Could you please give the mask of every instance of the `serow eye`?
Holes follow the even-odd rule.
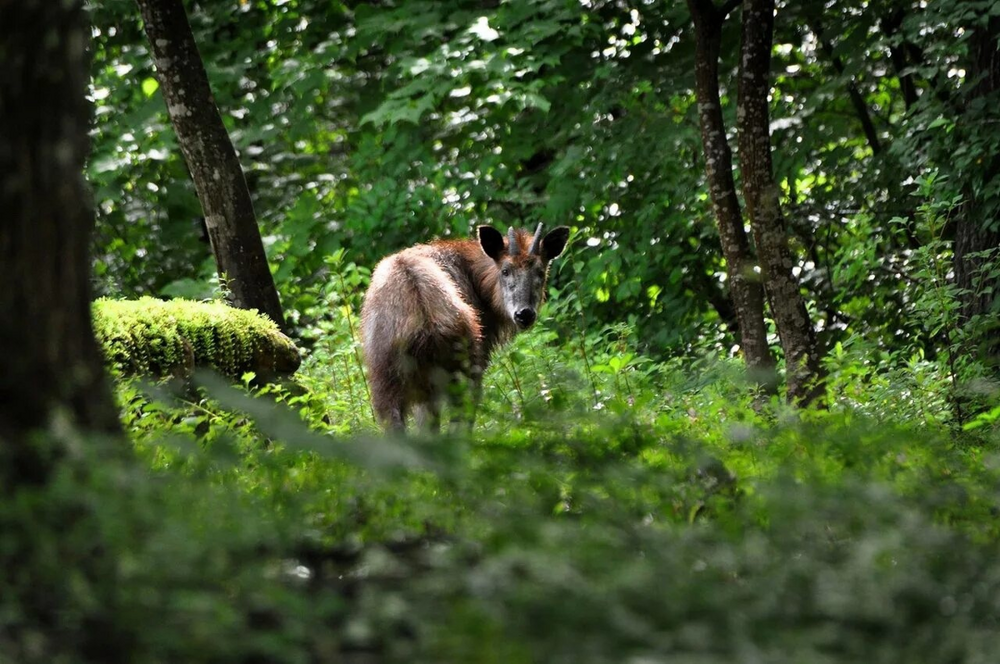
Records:
[[[501,272],[504,277],[506,277],[510,276],[510,270],[511,269],[504,267]]]

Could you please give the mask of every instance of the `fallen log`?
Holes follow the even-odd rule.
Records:
[[[200,302],[177,299],[167,301],[147,297],[136,300],[98,299],[92,306],[95,334],[103,349],[106,361],[113,372],[123,376],[186,377],[198,368],[210,368],[223,375],[239,380],[248,372],[254,373],[258,381],[271,381],[294,373],[300,365],[299,352],[292,340],[281,332],[275,323],[255,311],[232,308],[221,302]]]

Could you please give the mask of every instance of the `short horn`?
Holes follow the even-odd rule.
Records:
[[[543,223],[539,223],[536,230],[529,252],[529,254],[534,255],[538,254],[541,240],[542,236],[541,234],[543,226]]]
[[[518,255],[519,251],[519,246],[516,239],[516,235],[515,230],[513,226],[510,226],[508,232],[508,251],[509,255],[514,256]]]

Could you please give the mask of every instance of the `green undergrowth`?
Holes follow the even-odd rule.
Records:
[[[990,431],[963,434],[944,424],[935,395],[914,393],[910,382],[877,386],[905,417],[881,417],[872,398],[866,411],[850,403],[867,395],[838,373],[830,376],[831,409],[801,412],[755,398],[734,362],[691,357],[658,364],[632,352],[627,330],[618,328],[580,340],[560,339],[557,328],[541,328],[501,353],[486,379],[486,397],[473,435],[387,439],[377,434],[367,404],[348,320],[343,320],[344,347],[316,343],[294,386],[232,386],[202,375],[195,390],[119,384],[126,426],[156,480],[184,490],[192,501],[201,491],[253,506],[246,532],[233,526],[231,536],[266,541],[256,573],[259,591],[275,602],[282,661],[335,661],[344,656],[369,656],[373,661],[572,662],[666,661],[875,662],[987,661],[999,645],[1000,535],[1000,456]],[[193,526],[187,514],[165,516],[202,534],[193,547],[228,556],[233,544]],[[205,601],[243,616],[245,599],[208,591]],[[267,538],[253,529],[278,521]],[[247,641],[237,651],[257,653],[260,646]]]
[[[104,351],[108,363],[115,372],[126,375],[153,376],[187,376],[197,368],[210,368],[224,375],[237,378],[249,371],[265,379],[293,372],[299,365],[298,351],[290,339],[281,333],[273,322],[256,312],[236,309],[219,302],[199,302],[178,299],[166,301],[145,297],[137,300],[98,299],[92,306],[95,334]]]
[[[695,355],[658,362],[643,356],[627,325],[580,337],[555,322],[545,323],[499,354],[488,374],[476,428],[454,436],[387,438],[378,433],[368,407],[351,303],[332,304],[293,384],[256,385],[248,373],[238,384],[202,372],[183,383],[118,380],[123,422],[142,463],[108,461],[98,446],[78,442],[58,483],[0,504],[2,532],[24,523],[31,503],[51,506],[21,551],[0,547],[1,562],[36,559],[37,573],[0,581],[0,662],[109,661],[86,654],[117,649],[127,661],[410,662],[893,662],[990,661],[1000,644],[1000,525],[1000,456],[992,423],[963,432],[946,415],[947,402],[914,386],[940,381],[931,365],[920,373],[867,371],[869,390],[858,383],[848,348],[831,363],[828,410],[798,411],[759,397],[741,377],[739,362]],[[37,588],[56,598],[61,614],[17,601]],[[62,559],[74,560],[77,580],[63,585]],[[81,456],[91,475],[71,472]]]

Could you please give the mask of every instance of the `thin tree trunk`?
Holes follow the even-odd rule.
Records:
[[[862,128],[864,134],[874,156],[882,159],[881,166],[875,170],[880,178],[885,180],[888,200],[896,204],[904,204],[912,197],[900,183],[900,178],[896,177],[900,171],[894,155],[886,152],[878,134],[870,108],[855,79],[851,77],[846,80],[848,95]],[[840,57],[836,55],[833,45],[824,31],[821,19],[815,15],[807,17],[807,27],[815,35],[821,51],[838,74],[844,78],[847,69]],[[912,221],[914,214],[911,209],[896,215],[911,220],[902,226],[908,247],[913,250],[919,247],[920,243],[914,231]],[[907,90],[912,91],[913,83],[911,76],[896,75],[904,92],[904,100],[908,110],[911,105]],[[891,234],[886,240],[895,245]],[[900,51],[896,48],[895,53],[900,56]]]
[[[815,336],[798,281],[792,271],[794,260],[788,245],[785,223],[779,200],[779,189],[773,178],[769,124],[770,61],[773,38],[774,0],[744,0],[737,117],[739,150],[744,198],[752,227],[768,300],[776,324],[786,360],[788,395],[792,402],[806,406],[821,394],[819,357],[817,352]]]
[[[764,318],[764,292],[744,227],[743,217],[734,182],[731,150],[727,140],[721,106],[718,73],[722,26],[726,13],[716,8],[712,0],[687,0],[694,21],[696,38],[696,91],[707,180],[727,269],[730,291],[738,322],[743,353],[748,370],[756,381],[773,388],[775,382],[773,357],[768,346]]]
[[[902,7],[894,7],[879,20],[879,28],[885,36],[888,42],[890,58],[899,83],[906,110],[909,111],[918,101],[917,89],[912,72],[908,71],[910,65],[907,61],[906,45],[896,37],[905,17],[905,13]]]
[[[0,319],[0,348],[4,349],[3,369],[0,373],[0,491],[8,491],[21,484],[45,482],[62,450],[44,442],[52,438],[31,433],[48,428],[57,416],[67,416],[70,423],[81,430],[119,432],[117,412],[104,376],[102,356],[93,335],[91,320],[90,263],[88,253],[94,217],[82,175],[89,144],[88,134],[89,106],[85,98],[89,74],[85,50],[88,38],[82,0],[61,3],[48,0],[0,0],[0,175]]]
[[[854,79],[848,77],[846,84],[848,95],[873,154],[877,156],[882,152],[882,146],[868,106]],[[808,27],[816,37],[819,44],[820,50],[841,77],[845,77],[846,69],[844,63],[836,54],[833,45],[824,33],[819,19],[814,18],[808,21]]]
[[[219,112],[181,0],[137,0],[153,55],[161,90],[173,125],[203,208],[207,227],[220,275],[225,275],[234,306],[246,309],[256,309],[284,327],[285,323],[277,292],[268,265],[250,195],[242,169]]]

